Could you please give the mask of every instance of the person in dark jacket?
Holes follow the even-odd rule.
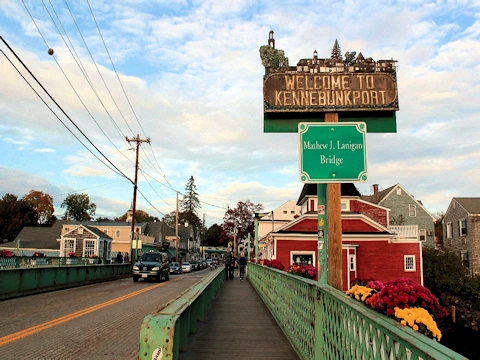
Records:
[[[227,252],[224,256],[224,261],[226,273],[226,280],[233,279],[233,256],[229,247],[227,250]]]
[[[247,264],[247,260],[244,252],[241,252],[238,262],[239,266],[240,277],[240,281],[243,281],[244,279],[245,271]]]

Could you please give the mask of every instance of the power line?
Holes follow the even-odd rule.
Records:
[[[41,83],[30,70],[23,62],[1,35],[0,40],[5,44],[17,59],[42,89],[61,111],[69,120],[75,127],[95,149],[100,153],[102,157],[116,169],[117,174],[121,175],[127,179],[132,182],[129,178],[110,161],[103,153],[87,136],[68,115],[63,109],[50,94]],[[62,123],[68,130],[68,128],[53,111],[33,88],[10,60],[6,54],[2,51],[4,55],[22,77],[42,100],[44,103],[55,115]],[[91,153],[105,165],[107,165],[102,161],[89,149],[81,142]],[[72,134],[74,133],[69,130]],[[78,137],[74,136],[79,140]]]
[[[105,132],[99,124],[93,115],[89,110],[86,105],[83,101],[73,85],[63,69],[57,60],[54,55],[54,59],[57,65],[60,69],[69,84],[79,100],[87,112],[93,120],[97,126],[103,134],[108,140],[127,160],[132,161],[128,158],[123,154],[122,154],[118,148],[112,141]],[[22,0],[23,3],[32,20],[41,36],[47,47],[49,47],[47,42],[41,31],[37,25],[33,17],[24,1]],[[117,126],[117,129],[123,138],[123,135]],[[67,46],[68,49],[68,44],[64,41]],[[116,126],[116,124],[113,119],[112,120]],[[103,104],[99,98],[99,101]],[[56,27],[56,23],[54,22],[54,23]],[[97,92],[94,90],[95,94]],[[110,115],[108,111],[106,112]],[[58,26],[57,29],[58,31]],[[62,38],[63,40],[63,35]]]
[[[33,87],[18,69],[11,61],[7,55],[0,48],[0,51],[7,59],[10,63],[16,70],[24,80],[41,100],[62,124],[89,152],[103,164],[109,168],[112,171],[118,174],[118,175],[126,177],[128,180],[128,177],[121,172],[117,168],[118,172],[113,169],[104,162],[84,144],[58,116],[53,110]],[[5,43],[4,39],[0,35],[0,39]],[[97,149],[100,153],[102,152]],[[116,168],[113,164],[111,165]],[[86,139],[91,141],[88,138]],[[111,162],[108,159],[106,160]],[[69,116],[65,114],[67,117]]]
[[[90,5],[89,0],[86,0],[97,28],[99,34],[101,38],[115,73],[127,101],[134,116],[142,131],[144,136],[147,137],[145,130],[143,128],[126,92],[122,82],[119,76],[116,68],[107,46],[99,26],[95,16],[93,10]],[[162,175],[170,186],[171,186],[156,157],[151,144],[149,144],[150,150],[157,165],[160,171],[160,175]]]

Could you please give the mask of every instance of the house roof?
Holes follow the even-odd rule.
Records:
[[[13,242],[8,243],[1,245],[3,246],[11,244],[17,248],[17,241],[20,240],[19,248],[53,249],[58,250],[60,247],[60,243],[56,240],[61,237],[61,231],[63,225],[70,222],[64,220],[57,220],[51,227],[31,226],[25,226],[17,236]]]
[[[477,198],[470,197],[472,198],[463,198],[455,197],[454,200],[459,204],[470,214],[480,214],[480,198],[476,197]]]
[[[397,184],[371,195],[362,195],[361,198],[362,199],[369,202],[376,204],[378,204],[399,184]]]
[[[92,226],[88,226],[84,225],[84,227],[88,229],[89,231],[93,232],[93,233],[101,238],[113,239],[108,235],[99,229]]]
[[[296,204],[300,205],[303,199],[307,196],[316,196],[317,194],[317,184],[304,184],[302,191],[298,200]],[[341,183],[341,196],[361,196],[360,192],[358,190],[353,183]]]
[[[66,221],[65,224],[79,225],[81,224],[87,226],[113,226],[117,227],[124,226],[131,227],[131,223],[127,222],[115,221],[107,221],[103,222],[93,221],[75,221],[69,220],[71,221]],[[147,224],[146,222],[135,222],[135,226],[137,226],[141,227]]]

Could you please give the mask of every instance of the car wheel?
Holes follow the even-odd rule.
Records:
[[[134,282],[138,282],[138,277],[134,276],[133,275],[133,280]]]
[[[168,281],[169,279],[169,274],[167,273],[165,277],[165,281]]]

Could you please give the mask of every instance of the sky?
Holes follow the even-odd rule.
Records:
[[[396,133],[368,133],[367,138],[368,180],[355,185],[362,194],[369,195],[375,183],[381,190],[399,183],[433,214],[446,211],[452,197],[480,197],[480,130],[476,122],[480,119],[480,0],[436,1],[405,0],[376,2],[359,0],[332,1],[174,0],[41,0],[0,0],[0,34],[65,113],[60,110],[29,74],[4,43],[0,44],[0,94],[0,197],[7,193],[22,197],[33,189],[48,193],[53,197],[56,216],[63,217],[62,202],[69,193],[86,193],[97,206],[96,216],[113,218],[123,215],[132,204],[133,186],[122,174],[133,181],[135,172],[135,144],[124,139],[138,136],[151,142],[140,144],[137,208],[159,218],[175,209],[177,191],[181,198],[190,175],[194,177],[206,224],[221,223],[226,208],[246,200],[263,205],[265,211],[273,210],[289,200],[297,200],[303,186],[299,174],[298,133],[263,133],[263,68],[259,55],[259,47],[267,44],[269,31],[274,30],[276,48],[284,50],[292,66],[303,58],[311,58],[317,49],[319,59],[329,57],[336,38],[343,53],[352,50],[374,59],[394,59],[398,61],[397,73],[399,104]],[[43,103],[33,90],[38,93],[55,114]],[[107,162],[92,144],[111,162]]]

